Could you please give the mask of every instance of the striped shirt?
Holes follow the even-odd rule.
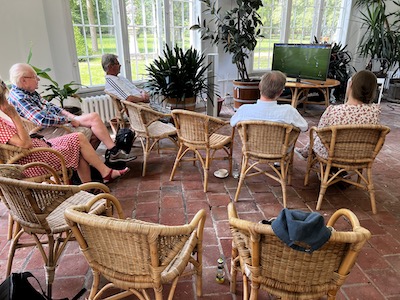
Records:
[[[138,88],[130,81],[124,77],[120,76],[108,75],[105,76],[106,81],[105,86],[105,91],[116,96],[117,98],[125,100],[130,96],[134,96],[141,97],[141,90]]]
[[[18,87],[13,84],[8,99],[10,104],[14,106],[20,116],[31,121],[37,125],[45,127],[50,127],[55,125],[59,125],[68,123],[67,117],[61,115],[62,109],[59,107],[42,98],[36,91],[32,93]]]

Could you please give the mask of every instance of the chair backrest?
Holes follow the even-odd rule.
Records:
[[[230,123],[221,119],[203,114],[191,111],[179,109],[172,110],[172,114],[179,139],[187,145],[202,146],[208,146],[209,144],[211,135],[213,134],[222,127]]]
[[[385,78],[377,78],[378,92],[378,96],[377,103],[380,104],[382,97],[383,92],[385,83]]]
[[[128,116],[128,114],[125,108],[122,104],[120,99],[116,96],[110,93],[106,92],[105,93],[111,98],[113,105],[114,109],[118,124],[121,128],[125,128],[129,127],[126,121],[125,116],[125,115]]]
[[[154,282],[160,283],[160,275],[180,253],[185,253],[187,262],[191,252],[197,243],[201,243],[205,217],[205,210],[198,212],[190,224],[179,226],[168,226],[131,219],[119,219],[112,217],[99,216],[88,213],[89,207],[81,206],[66,208],[65,217],[89,264],[95,270],[99,270],[110,281],[118,280],[125,282],[142,284],[141,288],[149,287]]]
[[[238,248],[239,254],[246,265],[246,271],[251,272],[252,286],[260,284],[262,288],[275,295],[292,299],[316,299],[329,293],[335,295],[337,291],[344,282],[354,264],[360,250],[371,235],[369,231],[361,226],[355,214],[346,209],[340,209],[333,214],[326,226],[334,226],[337,219],[342,216],[346,217],[352,225],[351,231],[332,231],[330,239],[319,249],[311,253],[294,250],[288,246],[277,237],[270,225],[256,223],[239,219],[234,205],[230,202],[228,209],[229,220],[234,243]]]
[[[241,121],[236,126],[242,141],[242,153],[251,157],[270,159],[275,159],[280,158],[289,153],[293,148],[300,133],[298,128],[288,124],[266,121]]]
[[[359,164],[372,163],[384,144],[385,138],[390,131],[389,127],[382,125],[375,125],[364,124],[360,125],[340,125],[330,126],[318,129],[313,128],[323,144],[328,150],[328,159],[338,163],[355,163]]]
[[[14,220],[18,222],[22,227],[26,226],[32,229],[42,229],[49,230],[49,226],[47,222],[46,217],[59,205],[72,195],[80,191],[79,186],[52,184],[44,184],[22,180],[24,177],[22,172],[33,164],[21,165],[9,165],[5,164],[0,166],[0,187],[2,198],[6,203]]]
[[[127,111],[129,116],[130,124],[131,129],[135,131],[139,135],[148,135],[148,127],[154,122],[159,120],[160,118],[165,117],[165,114],[156,111],[151,108],[146,104],[139,104],[123,100],[120,100],[125,107]]]

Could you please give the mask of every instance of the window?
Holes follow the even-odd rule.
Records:
[[[70,5],[81,80],[82,84],[88,86],[104,85],[104,73],[101,66],[101,57],[103,53],[114,53],[118,55],[122,66],[121,73],[127,78],[137,81],[145,79],[145,67],[161,54],[165,44],[181,46],[185,50],[191,46],[199,49],[200,41],[197,31],[192,31],[188,29],[195,22],[200,11],[200,0],[70,0]],[[265,38],[260,39],[252,57],[252,69],[256,72],[271,68],[273,45],[277,42],[308,43],[313,42],[315,36],[322,42],[345,42],[348,21],[351,8],[351,1],[339,0],[264,0],[264,5],[259,12],[263,21],[262,31]]]
[[[193,0],[92,0],[70,0],[70,5],[81,80],[82,85],[91,86],[104,84],[104,72],[101,66],[101,56],[105,53],[117,53],[122,66],[121,73],[128,78],[134,81],[145,79],[145,67],[152,62],[154,58],[162,54],[162,50],[165,44],[173,45],[177,44],[186,50],[191,45],[197,45],[195,32],[189,30],[198,10]]]
[[[329,0],[263,0],[263,6],[259,12],[263,21],[262,31],[265,38],[260,39],[255,50],[253,60],[253,71],[259,71],[269,69],[272,63],[272,55],[274,43],[280,42],[297,43],[310,43],[314,42],[314,35],[321,42],[325,42],[329,43],[340,42],[345,43],[347,27],[349,17],[350,7],[345,7],[347,1]]]

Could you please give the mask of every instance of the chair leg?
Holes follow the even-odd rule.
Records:
[[[203,166],[204,170],[204,192],[207,192],[208,186],[208,177],[210,161],[210,153],[206,153],[206,156],[205,165]]]
[[[375,193],[374,186],[372,178],[372,170],[371,168],[367,168],[367,176],[368,180],[367,187],[369,192],[371,205],[372,213],[374,214],[378,213],[377,212],[375,197]]]
[[[176,170],[177,167],[181,158],[181,157],[183,150],[183,145],[181,144],[178,151],[171,173],[169,180],[170,181],[172,181],[174,177]]]
[[[99,285],[100,281],[100,273],[92,269],[93,279],[93,281],[89,296],[88,300],[93,300],[98,290]]]
[[[321,182],[320,192],[319,195],[317,203],[316,210],[320,210],[321,208],[322,202],[326,191],[328,186],[327,182],[326,184],[327,179],[323,179]],[[327,173],[326,175],[328,176],[329,174]]]
[[[11,240],[13,236],[14,222],[14,221],[9,213],[8,218],[8,227],[7,240]]]
[[[12,264],[16,249],[17,249],[18,243],[20,236],[25,232],[22,230],[20,230],[13,238],[12,242],[10,246],[7,263],[6,276],[9,276],[11,273]]]
[[[237,293],[236,292],[236,284],[237,282],[236,277],[237,275],[238,251],[235,247],[232,240],[232,250],[231,267],[231,271],[230,292],[233,294]]]

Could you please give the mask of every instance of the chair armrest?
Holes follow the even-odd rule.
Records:
[[[23,158],[37,152],[48,152],[53,154],[60,160],[62,176],[63,181],[66,185],[69,181],[68,171],[67,169],[65,159],[62,154],[58,151],[51,148],[40,147],[36,148],[26,149],[18,147],[13,146],[11,147],[15,147],[15,151],[21,152],[12,157],[7,161],[7,164],[14,164],[16,163]]]

